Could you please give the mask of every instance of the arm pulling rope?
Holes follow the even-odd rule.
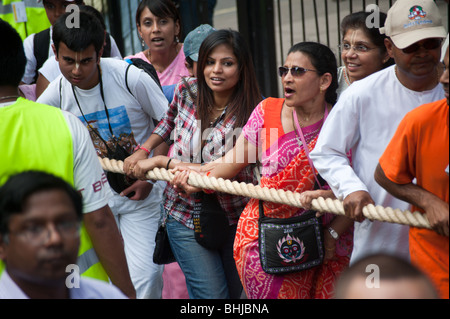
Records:
[[[192,171],[189,176],[188,183],[193,186],[200,188],[211,189],[220,192],[248,197],[275,203],[284,204],[295,207],[303,208],[300,201],[300,193],[296,193],[289,191],[279,190],[242,183],[213,177],[203,176]],[[422,228],[431,229],[430,223],[425,215],[418,212],[402,211],[399,209],[386,208],[370,204],[363,208],[363,213],[366,219],[401,224]],[[342,201],[319,197],[312,201],[312,209],[321,212],[326,212],[338,215],[345,215]],[[122,161],[112,160],[105,158],[99,158],[101,165],[105,171],[124,174]],[[167,170],[162,168],[156,168],[146,174],[147,179],[160,180],[169,182],[173,179],[174,175]]]

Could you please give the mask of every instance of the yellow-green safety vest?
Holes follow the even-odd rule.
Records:
[[[73,140],[71,132],[61,110],[51,106],[39,104],[19,97],[17,102],[12,105],[0,108],[0,186],[4,184],[10,176],[28,170],[37,170],[50,173],[63,179],[74,186]],[[81,275],[101,280],[108,281],[108,276],[100,263],[84,226],[82,225],[79,251],[77,263]],[[0,260],[0,275],[5,265]]]
[[[23,40],[28,36],[32,34],[40,32],[50,27],[51,25],[49,21],[45,10],[42,4],[36,0],[0,0],[0,18],[9,23],[19,34]],[[13,2],[24,2],[27,16],[27,22],[16,22],[16,13],[12,5]]]

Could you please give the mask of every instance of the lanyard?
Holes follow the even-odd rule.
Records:
[[[304,137],[303,133],[298,121],[297,115],[295,109],[293,111],[293,116],[297,134],[299,135],[303,144],[303,147],[305,151],[307,157],[314,174],[315,179],[318,184],[319,187],[322,188],[320,183],[318,180],[317,176],[314,172],[315,172],[315,169],[312,161],[310,158],[309,153],[309,148]],[[328,109],[326,103],[325,104],[325,112],[323,121],[325,122],[326,119],[328,115]]]
[[[103,86],[102,75],[99,65],[98,67],[99,81],[100,85],[100,89],[101,97],[103,102],[106,115],[108,122],[109,129],[113,139],[115,140],[116,139],[111,126],[109,114],[105,101]],[[72,90],[75,100],[80,111],[87,125],[90,126],[83,112],[80,104],[75,91],[75,88],[72,83]]]

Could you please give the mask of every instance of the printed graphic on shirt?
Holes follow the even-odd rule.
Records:
[[[82,115],[79,119],[87,125],[92,140],[98,156],[103,158],[108,156],[108,148],[114,152],[116,143],[117,141],[130,155],[138,144],[135,140],[134,134],[132,130],[131,125],[125,106],[121,106],[116,108],[110,109],[108,107],[109,121],[105,111],[100,111],[84,115],[88,123],[87,124]],[[114,135],[111,134],[110,127]],[[103,142],[105,141],[107,145]]]

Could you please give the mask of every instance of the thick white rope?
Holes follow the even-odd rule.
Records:
[[[303,208],[300,201],[300,193],[295,193],[290,191],[278,190],[227,180],[210,177],[191,172],[188,181],[189,185],[200,188],[209,189],[234,195],[238,195],[262,200],[275,203],[284,204],[295,207]],[[367,219],[400,224],[423,228],[431,229],[430,223],[425,215],[418,212],[402,211],[399,209],[386,208],[370,204],[363,208],[363,214]],[[342,201],[337,200],[320,198],[312,200],[312,209],[321,212],[327,212],[339,215],[345,215]],[[156,168],[146,174],[146,179],[159,180],[170,182],[175,176],[166,169]],[[112,160],[105,158],[99,158],[101,165],[105,171],[124,174],[122,161]]]

